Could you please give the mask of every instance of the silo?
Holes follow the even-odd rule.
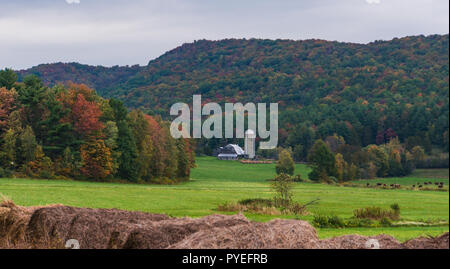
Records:
[[[249,159],[253,159],[255,156],[255,146],[256,134],[253,130],[249,129],[245,132],[245,153],[248,157]]]

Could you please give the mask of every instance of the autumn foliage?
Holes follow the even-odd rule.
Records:
[[[119,100],[107,100],[102,98],[86,85],[70,83],[49,88],[43,85],[37,77],[27,77],[23,83],[8,81],[9,88],[0,86],[0,164],[2,169],[18,175],[40,178],[62,177],[93,180],[120,179],[134,182],[174,183],[189,179],[190,169],[194,164],[193,144],[189,141],[182,139],[176,140],[171,137],[168,131],[168,123],[158,118],[151,117],[138,110],[130,112]],[[0,77],[6,75],[5,71],[0,71]]]

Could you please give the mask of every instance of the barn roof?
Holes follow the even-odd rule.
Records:
[[[233,147],[236,153],[236,154],[240,155],[244,155],[245,153],[245,152],[239,145],[235,144],[230,144],[227,146],[229,146]]]

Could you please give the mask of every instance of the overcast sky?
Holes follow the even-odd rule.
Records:
[[[449,30],[449,0],[276,0],[86,0],[0,0],[0,68],[10,67],[16,69],[28,68],[41,63],[66,62],[77,62],[94,65],[145,65],[150,60],[184,43],[200,39],[247,38],[293,39],[298,40],[314,38],[351,42],[366,43],[376,40],[384,40],[411,35],[447,34]]]

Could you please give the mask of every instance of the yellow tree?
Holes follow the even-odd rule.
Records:
[[[91,140],[87,142],[81,146],[81,153],[82,165],[81,170],[82,174],[88,178],[95,179],[103,179],[110,175],[113,168],[111,154],[110,150],[105,144],[103,140],[99,139],[100,140]]]

